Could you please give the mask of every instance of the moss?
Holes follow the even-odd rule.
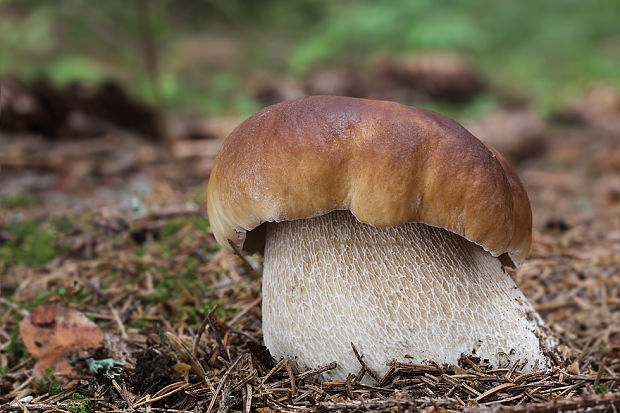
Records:
[[[39,203],[38,199],[34,196],[28,193],[19,193],[12,196],[0,197],[0,207],[9,209],[26,208],[34,206]]]
[[[140,332],[143,333],[150,331],[153,325],[152,323],[144,320],[134,319],[132,319],[129,323],[130,327],[134,328]]]
[[[192,216],[187,219],[190,224],[197,230],[203,232],[207,232],[210,226],[209,220],[207,218],[199,216]]]
[[[79,290],[71,292],[67,291],[65,287],[53,287],[48,290],[41,291],[36,298],[27,303],[24,307],[29,311],[31,311],[38,306],[50,300],[50,298],[57,298],[59,302],[66,306],[73,304],[79,303],[91,295],[91,291],[85,288],[80,288]]]
[[[91,400],[85,399],[87,398],[79,393],[74,393],[72,396],[72,401],[67,403],[66,408],[69,412],[74,413],[94,413],[92,406]]]
[[[8,344],[3,351],[7,358],[7,371],[11,369],[23,361],[27,357],[27,353],[25,348],[20,339],[19,328],[17,324],[13,329],[11,335],[10,340]]]
[[[46,263],[58,255],[60,250],[56,247],[54,232],[55,228],[51,225],[41,224],[35,221],[25,221],[7,224],[3,229],[11,235],[8,241],[0,244],[0,261],[4,261],[6,266],[13,264],[20,264],[32,266],[38,266]]]
[[[39,382],[39,386],[50,395],[55,395],[59,394],[62,390],[62,383],[57,380],[54,374],[55,369],[55,365],[52,365],[46,369],[43,378]]]

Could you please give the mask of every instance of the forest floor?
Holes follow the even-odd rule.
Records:
[[[615,115],[595,114],[577,108],[542,122],[537,150],[520,155],[515,165],[532,201],[534,217],[533,245],[528,259],[519,271],[511,274],[557,337],[562,356],[551,371],[521,372],[517,364],[504,369],[491,369],[482,362],[464,357],[458,366],[424,366],[394,362],[388,374],[372,386],[361,381],[365,368],[344,382],[324,382],[319,374],[332,366],[306,372],[270,357],[262,343],[260,256],[243,259],[220,250],[209,230],[204,199],[208,174],[222,139],[238,119],[194,120],[191,126],[168,124],[180,131],[168,141],[146,139],[129,131],[106,130],[95,137],[62,139],[39,135],[0,133],[0,409],[29,412],[152,411],[315,411],[416,410],[439,411],[617,411],[620,407],[620,125],[620,105]]]

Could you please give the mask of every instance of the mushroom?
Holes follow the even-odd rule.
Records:
[[[310,96],[268,106],[242,123],[226,139],[215,161],[207,191],[208,212],[214,236],[224,248],[264,252],[263,287],[263,331],[265,344],[274,357],[291,359],[303,368],[312,368],[336,361],[338,367],[326,374],[328,378],[341,380],[361,368],[350,344],[355,346],[369,369],[382,376],[388,369],[386,362],[395,360],[422,363],[456,364],[463,354],[479,358],[498,368],[520,362],[524,371],[549,366],[555,343],[541,319],[503,267],[519,267],[531,245],[531,211],[527,195],[515,172],[495,150],[479,141],[458,123],[437,113],[392,102],[332,96]]]

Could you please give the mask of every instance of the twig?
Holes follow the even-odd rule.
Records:
[[[261,386],[265,386],[264,385],[266,381],[271,375],[280,370],[283,366],[286,360],[282,359],[262,378],[261,382]]]
[[[354,399],[353,388],[352,381],[354,378],[353,374],[349,373],[345,381],[345,390],[348,398],[352,400]]]
[[[480,401],[502,390],[504,390],[508,388],[516,386],[516,384],[512,383],[503,383],[489,390],[488,390],[479,396],[474,399],[476,401]]]
[[[189,386],[189,383],[183,383],[182,385],[166,393],[143,401],[139,403],[132,407],[136,408],[146,404],[150,404],[157,401],[161,400],[186,388]],[[177,384],[179,383],[175,383],[173,384]],[[171,386],[166,386],[169,387]]]
[[[551,400],[547,402],[531,403],[513,406],[500,406],[500,408],[487,406],[471,407],[465,410],[466,412],[475,413],[495,412],[501,409],[502,412],[525,413],[577,411],[594,411],[593,409],[604,411],[616,411],[620,406],[620,394],[616,393],[608,393],[598,396],[588,396],[570,399]]]
[[[110,309],[114,318],[114,319],[118,326],[121,334],[121,337],[126,340],[128,337],[123,323],[117,311],[111,306],[110,305]]]
[[[288,363],[288,359],[285,363],[285,365],[286,369],[289,376],[291,388],[291,396],[294,397],[297,395],[297,391],[295,383],[295,380],[292,369],[289,362]]]
[[[139,26],[143,58],[149,81],[155,101],[159,105],[161,105],[161,95],[159,91],[158,77],[159,73],[157,53],[152,29],[150,19],[150,13],[148,5],[148,0],[136,0],[137,13],[138,17],[138,28]]]
[[[244,413],[250,413],[251,411],[252,401],[253,391],[252,386],[248,383],[246,383],[244,393],[243,391],[244,404],[243,409]]]
[[[353,342],[350,342],[353,351],[355,356],[360,364],[364,370],[364,371],[368,372],[373,379],[378,383],[382,382],[381,381],[381,378],[372,370],[365,364],[362,357],[357,350]]]
[[[213,315],[217,308],[217,304],[213,306],[213,307],[209,312],[204,318],[198,328],[191,352],[194,357],[196,356],[198,346],[201,338],[210,319]]]
[[[134,410],[131,402],[128,395],[126,388],[121,388],[116,381],[116,380],[112,379],[112,385],[123,399],[127,405],[127,409],[130,411]]]
[[[212,398],[207,410],[207,413],[211,413],[216,401],[218,396],[221,391],[231,372],[243,357],[243,355],[237,356],[237,358],[226,371],[219,382],[214,395]]]
[[[297,376],[297,379],[301,382],[307,377],[323,373],[327,371],[335,369],[337,365],[336,361],[329,364],[315,369],[305,371]],[[286,378],[277,382],[271,383],[269,386],[270,389],[280,387],[285,385],[289,383],[290,378]],[[276,368],[279,370],[284,360],[282,360],[265,376],[264,381],[275,372]]]
[[[261,274],[257,271],[254,269],[240,249],[232,242],[229,242],[229,244],[235,253],[235,254],[239,256],[253,278],[256,279],[260,278]]]
[[[469,358],[467,355],[463,354],[462,353],[461,358],[462,360],[477,372],[482,372],[482,371],[479,366],[470,359]]]
[[[481,393],[476,390],[470,386],[466,383],[462,382],[464,383],[461,383],[461,387],[463,387],[463,388],[474,396],[479,397],[481,396]]]
[[[7,299],[3,297],[0,297],[0,304],[6,305],[14,310],[23,317],[28,317],[30,314],[27,310],[21,309],[18,305]]]
[[[512,380],[512,376],[516,370],[519,365],[520,361],[520,359],[517,359],[512,366],[508,371],[506,374],[505,378],[508,380]]]
[[[248,304],[237,314],[227,323],[230,327],[233,327],[236,322],[238,321],[254,307],[262,302],[262,296],[259,296],[259,297]]]
[[[213,387],[202,365],[198,360],[185,345],[180,338],[171,332],[166,332],[165,334],[168,339],[173,343],[175,348],[180,352],[185,355],[188,360],[194,371],[204,383],[208,385],[213,394]]]
[[[405,400],[390,398],[388,399],[383,399],[379,400],[375,399],[371,400],[353,400],[345,402],[326,402],[320,403],[319,408],[320,410],[333,411],[340,410],[344,411],[348,410],[352,411],[369,410],[389,409],[397,407],[402,411],[411,411],[418,410],[414,401],[410,399]]]

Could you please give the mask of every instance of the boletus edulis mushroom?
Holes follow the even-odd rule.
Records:
[[[494,149],[478,140],[458,123],[440,114],[391,102],[331,96],[312,96],[279,103],[261,110],[237,127],[223,143],[210,177],[207,198],[211,229],[222,247],[264,251],[263,288],[263,330],[265,344],[274,357],[291,359],[303,368],[314,368],[335,361],[339,367],[326,374],[330,379],[342,379],[361,368],[350,343],[354,344],[367,366],[379,376],[388,370],[386,363],[393,360],[420,363],[456,364],[463,354],[485,360],[493,367],[505,367],[520,361],[525,371],[550,365],[549,351],[554,351],[554,340],[538,315],[503,267],[519,267],[530,249],[532,217],[527,194],[515,172]]]

